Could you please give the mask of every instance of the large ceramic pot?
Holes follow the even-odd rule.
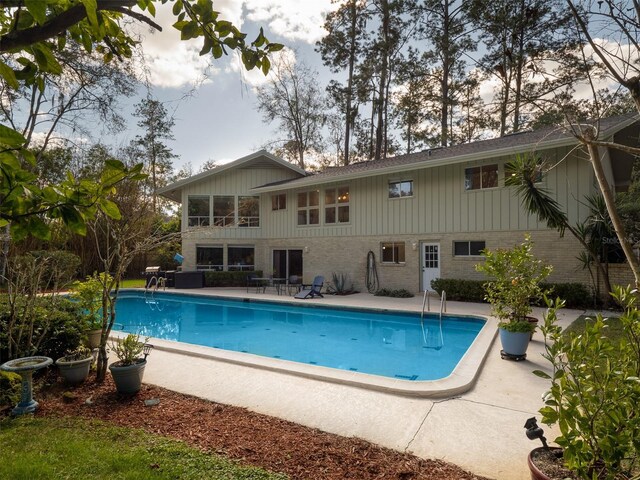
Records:
[[[109,366],[112,375],[118,392],[124,394],[135,394],[140,390],[145,367],[147,362],[143,359],[138,359],[134,364],[122,366],[120,362],[115,362]]]
[[[61,376],[65,382],[71,385],[76,385],[85,381],[89,374],[90,368],[93,358],[91,357],[79,360],[65,360],[66,357],[61,357],[55,362],[58,367]]]
[[[511,332],[501,328],[499,329],[501,342],[503,351],[506,355],[513,357],[525,357],[530,339],[530,332]]]
[[[557,477],[550,477],[542,471],[539,467],[535,462],[535,459],[538,453],[542,453],[546,450],[550,452],[550,455],[558,459],[558,463],[561,464],[562,462],[561,460],[563,455],[561,448],[553,447],[546,449],[544,447],[540,447],[532,450],[529,454],[527,460],[532,480],[553,480]]]

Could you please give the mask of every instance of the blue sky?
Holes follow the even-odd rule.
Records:
[[[145,37],[142,44],[152,94],[161,101],[175,117],[175,141],[169,145],[180,158],[173,162],[177,168],[190,161],[196,172],[202,163],[210,159],[222,162],[236,159],[259,149],[273,137],[276,125],[264,125],[261,114],[256,109],[254,88],[267,80],[259,71],[247,72],[240,68],[238,59],[235,54],[207,65],[209,59],[198,56],[200,42],[181,42],[177,31],[170,26],[175,20],[166,8],[158,10],[156,19],[164,28],[162,33],[150,33],[145,29],[139,32]],[[318,69],[321,84],[328,82],[329,72],[322,67],[319,55],[314,52],[314,43],[322,37],[323,16],[332,6],[330,0],[225,0],[214,2],[214,7],[221,11],[221,16],[232,21],[252,40],[261,25],[270,41],[282,43],[288,48],[295,49],[297,58]],[[136,118],[129,117],[129,129],[107,143],[125,144],[136,135]],[[123,108],[130,111],[145,93],[145,88],[140,88],[140,96],[121,100]],[[201,84],[194,89],[194,83]]]

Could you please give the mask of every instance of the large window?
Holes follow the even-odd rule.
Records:
[[[259,196],[240,196],[238,199],[238,227],[260,227],[260,205]]]
[[[255,269],[254,254],[254,246],[228,246],[228,271],[251,271]]]
[[[214,226],[221,226],[221,227],[234,225],[235,221],[235,200],[234,196],[213,196],[213,222]]]
[[[286,193],[281,193],[283,194],[275,194],[271,196],[272,204],[272,210],[282,210],[286,209],[286,202],[287,198]]]
[[[407,180],[409,181],[391,182],[389,184],[389,198],[413,197],[413,180]]]
[[[206,270],[223,271],[224,267],[223,252],[223,246],[196,246],[196,254],[197,270]]]
[[[298,209],[297,222],[298,225],[319,225],[319,191],[317,190],[306,192],[300,192],[297,196]]]
[[[481,251],[485,249],[486,245],[485,241],[454,241],[453,244],[454,256],[481,256]]]
[[[381,253],[382,263],[392,263],[394,264],[405,263],[405,242],[383,242],[381,245]]]
[[[206,226],[210,225],[210,201],[209,196],[189,196],[187,209],[188,215],[188,221],[187,223],[189,227]]]
[[[325,224],[342,223],[349,223],[349,187],[345,187],[331,188],[325,189]]]
[[[498,164],[492,164],[490,165],[485,165],[478,167],[469,168],[465,169],[465,190],[471,190],[493,188],[498,186]]]

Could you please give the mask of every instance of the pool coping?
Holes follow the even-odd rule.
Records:
[[[308,365],[290,360],[270,358],[250,353],[238,352],[212,347],[201,346],[182,342],[153,338],[152,343],[156,349],[172,353],[219,361],[313,379],[346,385],[387,393],[406,396],[429,398],[449,397],[465,392],[472,387],[480,373],[491,346],[497,335],[497,322],[494,317],[475,315],[456,315],[456,317],[486,319],[484,325],[451,374],[444,378],[435,380],[412,381],[380,376],[366,373],[346,371],[318,365]],[[292,300],[243,298],[207,293],[165,291],[161,294],[209,298],[213,297],[228,300],[258,303],[285,304],[293,304],[307,308],[333,308],[327,305],[303,305]],[[345,306],[340,308],[359,311],[386,312],[416,314],[415,310],[389,309]],[[125,336],[124,332],[113,331],[111,336],[118,338]],[[122,289],[121,293],[140,292],[140,289]]]

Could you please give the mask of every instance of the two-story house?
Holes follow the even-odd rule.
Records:
[[[258,270],[280,277],[302,275],[307,283],[318,273],[330,279],[332,273],[349,274],[357,289],[364,290],[367,252],[374,252],[381,288],[405,288],[414,292],[429,288],[432,278],[482,278],[474,269],[483,248],[510,247],[523,241],[525,232],[531,233],[537,255],[555,266],[551,281],[589,283],[589,276],[576,258],[582,247],[569,233],[562,237],[524,210],[514,189],[504,186],[504,166],[515,154],[533,152],[556,166],[540,179],[541,185],[561,204],[572,224],[583,220],[590,212],[583,198],[598,191],[589,157],[573,136],[560,128],[547,128],[498,138],[332,168],[312,175],[263,150],[165,187],[159,193],[182,204],[182,217],[184,269]],[[600,138],[638,147],[640,123],[637,115],[625,115],[600,121]],[[634,157],[614,149],[600,149],[610,184],[620,191],[629,185]]]

